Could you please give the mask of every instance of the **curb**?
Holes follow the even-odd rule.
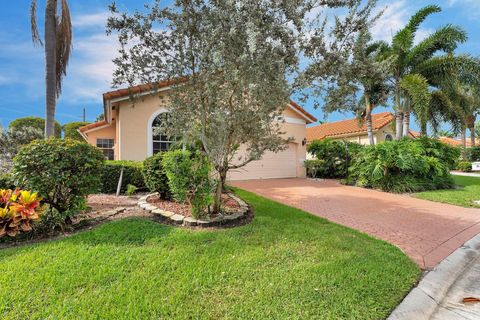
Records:
[[[394,310],[387,320],[408,320],[412,319],[421,320],[429,320],[437,310],[439,306],[451,287],[470,265],[480,254],[480,234],[479,234],[468,241],[446,258],[422,279],[418,285],[414,288]]]

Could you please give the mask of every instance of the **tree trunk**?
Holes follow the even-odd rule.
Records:
[[[423,136],[427,136],[427,125],[426,123],[422,121],[420,127],[421,125],[420,131],[420,135]]]
[[[366,113],[365,117],[367,129],[367,133],[370,145],[374,145],[375,143],[374,137],[373,134],[372,115],[372,106],[370,102],[370,99],[368,95],[369,94],[365,94]]]
[[[45,23],[45,44],[46,78],[46,108],[45,131],[45,138],[47,138],[54,135],[54,122],[56,103],[57,96],[56,59],[56,54],[57,22],[56,20],[57,0],[46,0]]]
[[[462,156],[463,160],[466,160],[467,156],[466,151],[466,127],[462,127],[461,135],[462,149]]]
[[[215,193],[213,209],[213,213],[219,213],[221,209],[221,196],[224,189],[226,180],[227,170],[222,168],[223,169],[218,170],[219,176],[219,180],[216,189]]]
[[[397,78],[397,83],[395,91],[395,95],[396,113],[395,115],[396,119],[396,140],[400,140],[402,138],[403,130],[403,112],[400,101],[400,90],[399,81]]]
[[[402,138],[403,130],[403,112],[399,110],[397,110],[396,113],[395,118],[396,116],[396,140],[400,140]]]
[[[403,118],[403,125],[402,136],[404,137],[408,137],[409,133],[410,117],[410,112],[408,111],[404,111]]]
[[[475,128],[476,127],[471,127],[470,129],[470,133],[471,147],[475,147],[476,145]]]

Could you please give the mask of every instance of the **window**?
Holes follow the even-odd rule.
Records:
[[[390,134],[386,134],[385,137],[385,141],[393,141],[393,136]]]
[[[154,120],[152,124],[152,132],[153,154],[160,152],[164,152],[169,150],[171,146],[175,141],[170,137],[166,135],[166,129],[169,124],[169,114],[165,112],[158,115]]]
[[[97,147],[101,149],[103,153],[108,160],[114,160],[114,139],[104,139],[100,138],[98,139],[97,140]]]

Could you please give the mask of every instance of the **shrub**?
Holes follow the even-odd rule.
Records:
[[[305,166],[310,166],[310,171],[308,167],[306,171],[316,175],[313,177],[334,178],[339,178],[346,177],[347,173],[347,160],[350,163],[356,156],[363,147],[363,146],[357,143],[339,140],[335,140],[326,138],[326,139],[314,141],[308,145],[307,150],[310,153],[317,159],[312,162],[307,162]]]
[[[427,156],[435,157],[448,166],[448,168],[452,170],[456,168],[456,165],[460,158],[461,150],[460,148],[451,146],[447,144],[443,143],[438,140],[425,137],[421,137],[413,141],[420,145],[424,149],[426,157]]]
[[[457,169],[463,172],[471,172],[472,170],[472,166],[471,162],[465,161],[460,161],[457,165]]]
[[[129,184],[128,183],[126,193],[128,196],[132,196],[133,195],[137,192],[138,188],[135,185]]]
[[[151,157],[147,158],[143,164],[143,175],[146,187],[152,192],[158,192],[162,199],[170,199],[171,195],[167,177],[162,162],[164,153],[160,152]]]
[[[353,165],[349,168],[350,176],[357,186],[377,188],[385,191],[398,192],[414,192],[453,187],[453,181],[449,173],[449,168],[442,158],[438,158],[432,155],[432,151],[424,148],[425,142],[420,142],[413,140],[407,138],[399,141],[384,142],[374,146],[367,146],[358,156]]]
[[[468,150],[468,160],[471,162],[475,162],[480,161],[480,146],[476,146],[469,149]]]
[[[101,175],[101,179],[102,183],[101,192],[106,193],[116,193],[119,179],[122,168],[124,169],[121,190],[122,193],[126,192],[128,184],[138,186],[136,187],[140,189],[144,189],[145,185],[142,173],[143,166],[141,162],[129,161],[119,161],[107,161],[104,166]]]
[[[0,189],[15,189],[15,188],[11,174],[7,173],[0,173]]]
[[[168,183],[174,199],[180,202],[186,202],[192,206],[192,214],[196,219],[205,215],[205,210],[212,202],[212,183],[210,179],[211,166],[207,159],[199,152],[193,152],[181,150],[176,150],[164,153],[162,162],[168,179]]]
[[[69,139],[50,138],[46,140],[37,140],[22,148],[14,160],[13,174],[15,183],[19,186],[24,186],[39,193],[42,197],[44,202],[57,210],[64,216],[66,221],[73,215],[83,208],[85,204],[85,197],[89,194],[97,191],[100,186],[100,174],[105,160],[103,154],[99,149],[88,144]]]
[[[28,232],[32,230],[30,223],[39,219],[42,209],[40,206],[40,202],[41,198],[35,193],[17,190],[13,191],[10,189],[0,189],[0,238],[7,236],[14,237],[20,232]]]
[[[69,138],[80,141],[84,142],[85,140],[80,134],[77,130],[81,127],[89,124],[89,122],[72,122],[64,125],[63,128],[64,134],[64,138]]]
[[[15,131],[22,130],[26,128],[34,128],[38,130],[43,133],[45,129],[45,122],[44,118],[31,116],[29,117],[25,117],[16,119],[9,123],[9,129]],[[56,138],[61,138],[62,132],[62,128],[60,124],[55,120],[54,129],[54,134]]]

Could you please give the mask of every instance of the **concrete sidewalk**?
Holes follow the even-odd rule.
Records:
[[[480,298],[480,234],[466,243],[449,256],[423,278],[416,288],[414,288],[388,318],[388,320],[452,320],[459,319],[473,320],[480,319],[480,303],[463,303],[463,299],[469,297]]]

